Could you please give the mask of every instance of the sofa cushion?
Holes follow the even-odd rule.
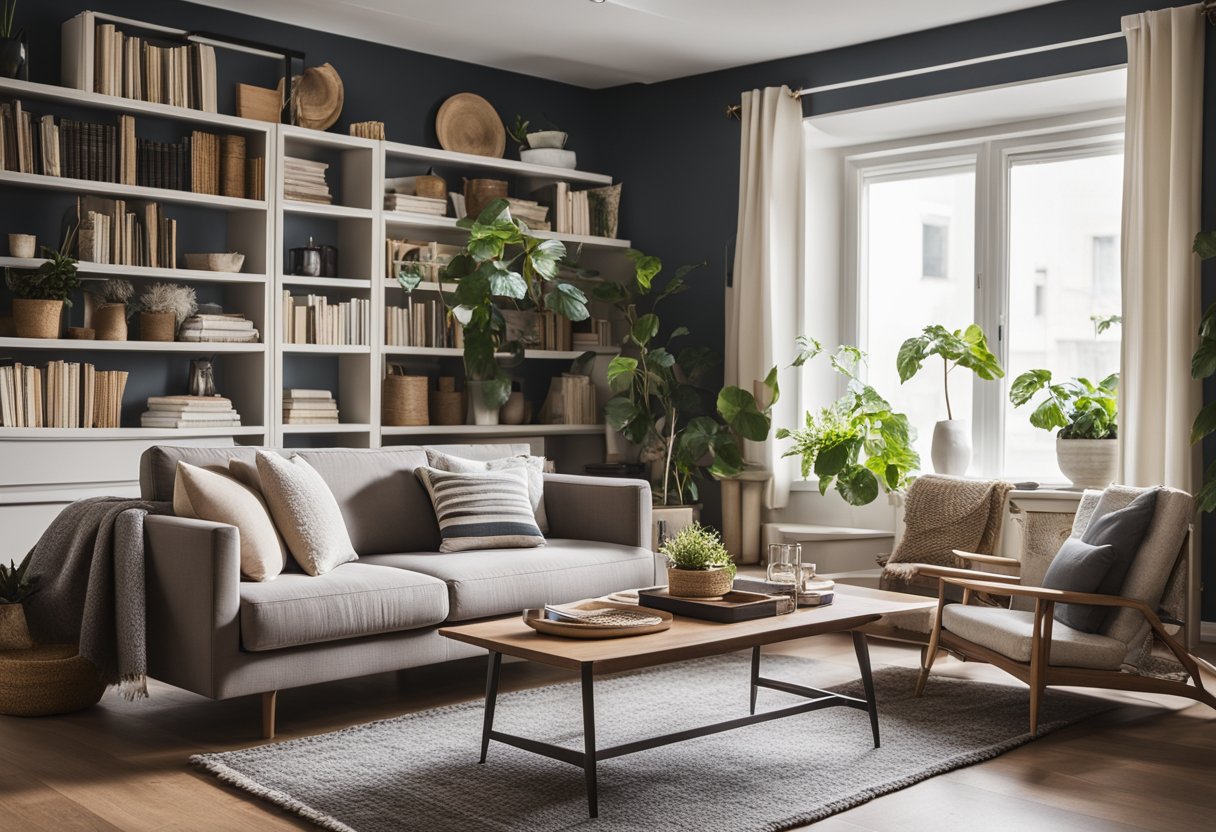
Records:
[[[176,516],[234,525],[239,531],[242,577],[253,581],[273,580],[282,572],[288,560],[286,548],[276,529],[262,496],[241,482],[222,474],[182,462],[178,467],[178,481],[174,488],[173,509]]]
[[[500,470],[507,468],[522,468],[526,473],[528,480],[528,490],[537,526],[542,534],[548,534],[549,530],[544,501],[544,477],[546,461],[544,457],[525,454],[486,460],[475,460],[444,453],[432,448],[425,448],[429,467],[448,472],[459,473],[471,473]]]
[[[1030,662],[1034,613],[1029,611],[951,604],[943,608],[943,627],[951,633],[1020,662]],[[1123,642],[1103,635],[1078,631],[1056,621],[1052,628],[1050,664],[1055,666],[1110,670],[1119,670],[1128,648]]]
[[[417,573],[351,561],[316,577],[295,573],[283,573],[274,582],[240,584],[241,644],[246,651],[263,651],[430,626],[442,622],[448,614],[447,590],[442,581]]]
[[[506,549],[449,553],[430,552],[372,556],[364,559],[365,563],[399,568],[432,576],[446,583],[449,591],[449,621],[460,621],[490,616],[517,613],[526,608],[596,597],[627,589],[654,585],[654,555],[649,550],[625,545],[566,539],[550,539],[546,547],[531,549]]]
[[[330,571],[338,565],[357,559],[357,554],[351,541],[339,506],[325,480],[304,460],[296,455],[287,461],[275,453],[259,452],[256,458],[263,496],[278,529],[295,560],[309,575],[316,576]]]
[[[1042,578],[1042,587],[1073,592],[1111,594],[1118,591],[1105,589],[1112,571],[1118,571],[1120,584],[1129,564],[1119,561],[1125,550],[1118,550],[1110,544],[1092,545],[1079,539],[1070,537],[1064,541]],[[1098,633],[1110,607],[1056,603],[1053,618],[1071,628],[1091,633]]]
[[[429,492],[440,529],[442,540],[438,551],[446,553],[472,550],[521,548],[545,545],[545,540],[537,526],[529,495],[527,472],[520,468],[474,473],[452,473],[422,466],[416,473]]]

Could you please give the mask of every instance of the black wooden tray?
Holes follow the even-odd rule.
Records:
[[[778,599],[763,594],[733,590],[715,601],[670,596],[665,586],[639,590],[639,605],[667,611],[679,615],[724,623],[734,623],[777,615]]]

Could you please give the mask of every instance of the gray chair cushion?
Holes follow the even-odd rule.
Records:
[[[369,556],[360,563],[395,567],[432,576],[446,583],[449,591],[449,622],[515,613],[547,603],[564,603],[623,590],[654,585],[654,556],[649,550],[630,546],[566,539],[550,539],[545,547],[532,549],[506,549],[443,553],[435,552]]]
[[[1026,611],[952,604],[943,608],[943,628],[955,635],[1020,662],[1030,662],[1034,613]],[[1056,666],[1109,670],[1119,670],[1128,647],[1119,640],[1098,634],[1081,632],[1056,621],[1052,629],[1050,664]]]
[[[240,587],[241,644],[246,651],[263,651],[424,627],[441,623],[448,615],[447,589],[442,581],[417,573],[351,561],[317,577],[296,573],[285,573],[269,582],[241,582]]]
[[[1043,577],[1041,586],[1064,591],[1111,594],[1114,590],[1100,589],[1110,581],[1110,572],[1118,571],[1120,582],[1127,569],[1127,563],[1118,563],[1119,558],[1135,554],[1117,550],[1113,545],[1091,545],[1081,540],[1070,537],[1062,544]],[[1090,605],[1070,604],[1055,604],[1054,619],[1074,629],[1092,633],[1098,632],[1110,608]]]

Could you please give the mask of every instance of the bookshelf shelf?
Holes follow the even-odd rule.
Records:
[[[295,215],[315,216],[334,219],[359,219],[370,220],[374,218],[374,212],[370,209],[358,208],[335,204],[318,204],[288,200],[284,200],[283,209],[285,213]]]
[[[235,283],[257,284],[268,282],[265,274],[218,272],[187,269],[156,268],[93,263],[85,261],[77,261],[77,272],[83,276],[143,278],[191,282]],[[36,269],[46,261],[41,258],[26,258],[0,257],[0,268]]]
[[[190,428],[169,429],[132,427],[112,428],[0,428],[0,440],[63,440],[84,439],[88,440],[129,438],[150,439],[166,439],[240,437],[262,436],[268,432],[261,426],[239,426],[233,427]]]
[[[399,160],[420,162],[437,166],[466,168],[541,179],[549,179],[599,185],[608,185],[612,183],[612,177],[608,175],[576,170],[537,165],[515,160],[474,155],[394,142],[384,142],[385,155],[390,161]]]
[[[492,436],[507,437],[604,435],[605,425],[569,425],[561,424],[501,425],[490,426],[468,425],[446,426],[433,425],[412,427],[381,427],[381,433],[385,436]]]
[[[197,353],[257,354],[266,353],[267,347],[266,343],[190,342],[175,341],[167,342],[130,340],[124,341],[108,341],[65,339],[47,339],[4,337],[0,339],[0,350],[22,350],[134,352],[157,353]]]
[[[455,283],[445,283],[441,284],[436,282],[423,281],[412,291],[417,292],[454,292],[457,287]],[[386,278],[383,282],[383,288],[389,290],[404,291],[400,285],[396,280]]]
[[[123,199],[138,199],[166,203],[194,205],[232,211],[240,210],[265,212],[268,208],[267,201],[195,193],[186,191],[123,184],[17,172],[0,170],[0,186],[63,191],[94,194]]]
[[[366,434],[371,432],[371,425],[366,423],[341,423],[337,424],[283,424],[280,429],[284,435],[333,434]]]
[[[393,346],[389,345],[382,347],[382,352],[387,355],[430,357],[460,357],[464,353],[461,348]],[[525,359],[542,360],[576,360],[586,352],[598,354],[614,354],[619,351],[614,347],[596,347],[586,350],[526,350],[524,354]]]
[[[369,290],[371,286],[371,281],[367,279],[351,278],[337,278],[284,275],[280,277],[281,284],[285,287],[316,288],[335,288],[351,290]]]
[[[457,220],[453,218],[394,211],[384,211],[385,224],[387,228],[439,231],[458,231]],[[631,247],[631,240],[540,231],[531,231],[531,235],[540,239],[555,239],[567,243],[587,247],[622,251]]]
[[[340,355],[349,354],[370,354],[371,348],[365,345],[297,344],[283,344],[281,349],[284,354]]]

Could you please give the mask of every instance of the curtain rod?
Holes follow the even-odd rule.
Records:
[[[796,99],[813,94],[879,83],[1019,57],[1086,45],[1125,37],[1123,31],[1118,31],[1101,35],[1061,42],[925,67],[813,87],[791,90],[790,95]],[[1216,0],[1203,0],[1198,11],[1216,26]],[[741,103],[726,106],[726,117],[741,119]]]

